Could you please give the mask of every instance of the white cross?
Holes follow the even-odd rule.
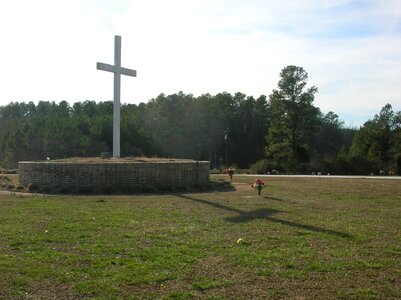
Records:
[[[129,76],[136,77],[136,71],[134,70],[128,69],[121,67],[121,36],[115,36],[114,64],[115,65],[111,65],[97,62],[97,69],[114,73],[114,90],[113,113],[113,157],[116,158],[120,157],[120,81],[121,75],[125,75]]]

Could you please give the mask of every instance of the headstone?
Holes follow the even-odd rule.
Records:
[[[100,155],[101,158],[105,159],[106,158],[110,158],[111,156],[110,152],[101,152]]]

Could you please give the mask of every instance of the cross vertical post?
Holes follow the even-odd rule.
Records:
[[[121,124],[120,115],[120,92],[121,80],[120,82],[121,75],[125,75],[129,76],[136,77],[136,71],[134,70],[128,69],[121,67],[121,36],[115,36],[114,59],[114,65],[111,65],[97,62],[97,69],[114,73],[114,83],[113,116],[113,157],[116,158],[120,157],[120,122]]]
[[[115,36],[114,62],[114,66],[116,67],[116,71],[114,74],[114,90],[113,113],[113,157],[120,157],[120,126],[121,122],[120,117],[121,116],[120,111],[120,91],[121,83],[120,78],[121,78],[119,70],[121,66],[121,36]]]

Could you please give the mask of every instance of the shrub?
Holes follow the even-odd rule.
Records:
[[[298,164],[294,166],[293,171],[297,174],[310,174],[311,172],[311,167],[309,163],[298,163]]]
[[[267,159],[262,159],[264,160],[260,160],[249,166],[250,172],[252,174],[265,174],[270,171],[274,169],[278,169],[276,165],[268,161]]]
[[[379,168],[376,164],[365,157],[363,156],[352,156],[350,160],[351,172],[351,174],[364,175],[369,174],[373,172],[377,173],[377,169],[379,169]]]

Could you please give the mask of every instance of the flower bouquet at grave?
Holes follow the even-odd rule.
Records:
[[[232,181],[233,175],[235,172],[236,171],[234,167],[230,167],[228,168],[227,168],[225,172],[229,175],[229,176]]]
[[[259,196],[261,195],[261,191],[264,187],[264,185],[265,185],[263,181],[259,179],[258,178],[252,186],[252,188],[254,188],[258,190],[258,194]]]

